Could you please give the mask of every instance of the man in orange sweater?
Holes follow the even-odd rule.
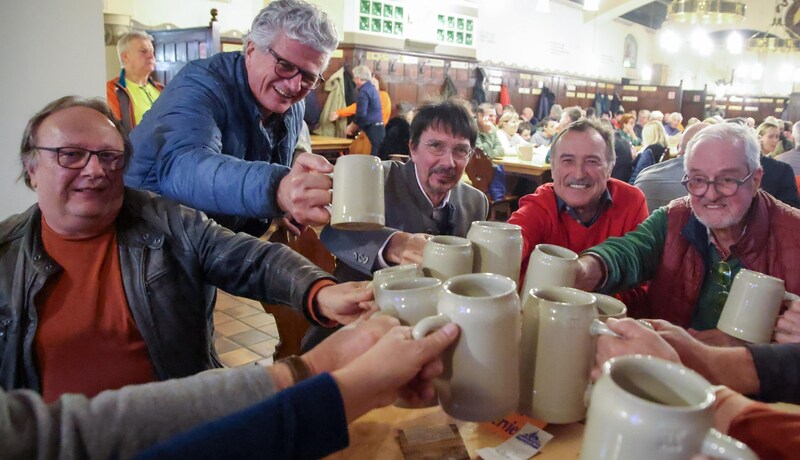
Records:
[[[544,243],[565,247],[576,252],[580,252],[613,236],[620,236],[633,229],[648,216],[646,201],[642,192],[634,187],[610,177],[615,161],[612,133],[598,123],[587,119],[581,119],[570,124],[555,137],[551,145],[551,167],[553,182],[540,186],[535,192],[520,199],[518,210],[512,214],[508,222],[522,226],[523,243],[522,274],[526,272],[530,254],[537,244]],[[626,297],[626,303],[634,300]]]

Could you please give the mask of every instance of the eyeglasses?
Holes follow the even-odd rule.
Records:
[[[737,192],[739,187],[750,179],[754,175],[755,169],[742,179],[737,179],[729,177],[718,177],[713,180],[709,180],[703,177],[694,177],[690,178],[686,174],[681,182],[690,194],[697,197],[701,197],[706,194],[710,185],[713,184],[717,193],[725,197],[733,196]]]
[[[268,48],[268,52],[276,59],[275,72],[279,77],[286,79],[290,79],[299,74],[301,75],[301,87],[309,90],[317,88],[322,83],[326,80],[320,75],[313,74],[301,69],[296,65],[280,56],[270,48]]]
[[[428,152],[436,156],[443,156],[448,150],[447,145],[443,142],[435,140],[431,140],[424,143]],[[465,145],[455,145],[448,149],[454,158],[461,160],[468,158],[474,153],[474,149]]]
[[[121,170],[125,167],[126,161],[125,151],[116,150],[99,150],[95,151],[77,147],[60,147],[56,148],[48,147],[33,147],[34,149],[48,151],[56,153],[58,165],[68,169],[83,169],[88,163],[92,155],[96,155],[101,166],[104,170],[111,171]]]
[[[712,280],[720,289],[717,294],[717,298],[713,307],[713,311],[721,312],[727,299],[732,283],[732,271],[730,265],[724,261],[719,261],[715,266],[711,274]]]

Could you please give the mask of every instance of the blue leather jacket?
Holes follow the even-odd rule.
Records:
[[[116,222],[121,273],[127,302],[135,322],[143,337],[158,378],[163,379],[183,377],[220,366],[214,349],[212,312],[216,286],[232,294],[271,303],[282,303],[304,310],[310,288],[319,280],[332,277],[284,245],[265,242],[244,234],[235,234],[198,212],[147,192],[126,189],[123,205]],[[0,386],[5,389],[26,388],[41,391],[34,340],[38,324],[36,297],[47,281],[61,272],[61,268],[46,254],[41,241],[41,213],[37,204],[26,211],[0,222]]]
[[[126,186],[152,191],[209,214],[222,224],[234,230],[240,230],[254,219],[263,221],[283,214],[276,202],[276,193],[279,182],[288,173],[302,123],[305,104],[301,101],[293,105],[285,114],[263,119],[257,101],[249,88],[244,55],[238,52],[219,53],[211,58],[188,63],[168,85],[131,134],[134,154],[125,175]]]

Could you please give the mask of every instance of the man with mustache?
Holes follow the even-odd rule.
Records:
[[[611,239],[586,251],[580,259],[577,287],[588,291],[613,292],[649,281],[648,309],[628,312],[634,316],[663,319],[685,328],[693,327],[695,337],[708,344],[723,345],[736,342],[716,328],[734,277],[743,267],[785,280],[786,291],[800,293],[800,270],[796,261],[800,255],[800,212],[759,189],[764,173],[760,160],[760,144],[751,129],[737,124],[723,123],[704,128],[687,145],[684,160],[685,175],[682,182],[689,194],[657,210],[635,230],[620,238]],[[800,342],[800,312],[790,303],[776,325],[774,340],[781,342]]]
[[[393,265],[416,263],[421,266],[423,250],[430,235],[452,235],[464,237],[473,221],[486,219],[488,212],[488,200],[482,192],[460,181],[475,146],[477,135],[477,126],[463,101],[451,99],[439,102],[429,102],[419,109],[411,124],[409,147],[411,160],[404,164],[394,161],[383,162],[385,175],[384,188],[386,227],[375,231],[336,230],[326,225],[321,234],[322,243],[337,257],[337,266],[334,275],[340,280],[369,280],[373,271]],[[326,330],[314,327],[304,341],[304,348],[308,349],[329,334]]]
[[[526,272],[530,255],[536,245],[541,243],[554,244],[579,252],[602,242],[611,236],[620,236],[633,229],[648,216],[644,194],[634,187],[610,177],[616,159],[613,144],[613,133],[597,122],[584,118],[570,124],[555,137],[551,145],[551,169],[553,182],[540,186],[535,192],[520,199],[518,208],[508,221],[522,227],[523,245],[522,274]],[[637,289],[622,298],[627,304],[635,304],[641,292]]]

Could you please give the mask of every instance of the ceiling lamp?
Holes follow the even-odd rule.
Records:
[[[745,16],[746,5],[744,1],[724,0],[675,0],[669,5],[666,20],[685,23],[698,24],[722,24],[739,22],[743,20]]]
[[[781,13],[781,8],[789,2],[784,2],[776,5],[774,18],[772,23],[766,31],[756,33],[747,40],[745,46],[748,51],[763,52],[795,52],[800,51],[800,36],[785,25]]]

